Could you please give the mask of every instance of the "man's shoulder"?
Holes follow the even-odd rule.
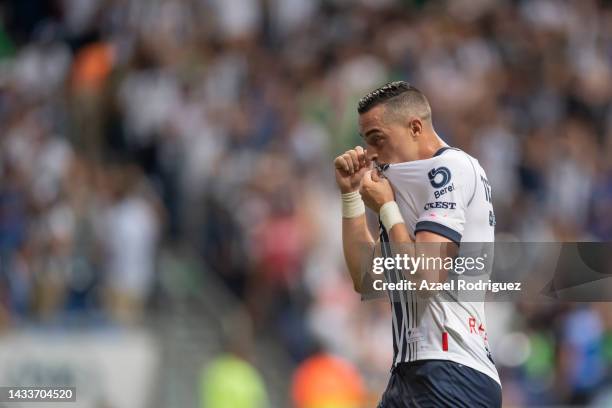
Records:
[[[450,147],[428,159],[395,164],[390,166],[385,172],[396,190],[405,190],[410,191],[412,196],[418,196],[415,191],[422,191],[427,195],[432,189],[438,190],[452,184],[457,187],[464,185],[472,185],[476,176],[481,170],[477,160],[460,149]]]
[[[455,164],[459,166],[471,166],[470,161],[477,161],[474,157],[462,150],[457,148],[451,148],[445,149],[435,154],[432,158],[434,163],[444,163]]]
[[[462,150],[455,148],[449,148],[442,153],[437,155],[432,158],[428,175],[432,179],[439,179],[438,174],[445,174],[449,179],[454,178],[454,179],[466,177],[473,178],[477,168],[479,166],[477,160]]]

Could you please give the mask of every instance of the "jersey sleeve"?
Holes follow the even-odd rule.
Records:
[[[415,226],[415,235],[421,231],[429,231],[442,236],[458,244],[460,243],[464,229],[467,208],[473,196],[475,187],[475,170],[469,159],[460,152],[440,155],[427,171],[427,199],[421,208],[421,212]]]

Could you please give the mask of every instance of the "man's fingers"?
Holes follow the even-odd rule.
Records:
[[[338,156],[335,160],[334,162],[335,166],[336,169],[343,170],[347,172],[349,172],[349,168],[348,164],[343,156]]]
[[[361,169],[360,162],[358,156],[358,154],[356,150],[350,150],[346,152],[351,158],[353,166],[354,171],[359,171],[360,167]]]
[[[348,169],[349,173],[353,174],[355,170],[354,168],[353,161],[348,151],[346,153],[342,155],[343,158],[346,162],[348,166]]]
[[[378,169],[373,169],[371,172],[371,177],[374,182],[379,182],[380,180],[381,179],[379,174]]]
[[[365,166],[371,168],[372,168],[372,160],[368,157],[367,153],[367,149],[364,150]]]
[[[352,160],[349,155],[345,153],[340,156],[337,157],[335,163],[336,161],[336,168],[343,170],[350,174],[354,173],[353,172],[353,167]]]
[[[354,150],[356,151],[360,167],[365,167],[367,163],[366,162],[366,153],[362,146],[356,146]]]
[[[361,146],[356,146],[353,150],[348,150],[343,154],[339,156],[334,160],[334,164],[337,169],[343,170],[352,175],[360,171],[365,168],[372,168],[372,161],[368,159],[367,155],[367,151]]]
[[[360,195],[361,193],[363,199],[366,200],[368,199],[367,188],[372,182],[371,175],[371,170],[367,170],[369,171],[366,171],[362,179],[362,181],[360,189]]]

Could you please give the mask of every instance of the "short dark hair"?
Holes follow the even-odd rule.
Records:
[[[389,112],[394,116],[398,114],[406,115],[406,109],[423,119],[431,119],[431,109],[428,101],[424,94],[417,88],[404,81],[395,81],[386,84],[362,97],[358,103],[358,113],[362,114],[367,112],[376,106],[383,104],[389,108]]]

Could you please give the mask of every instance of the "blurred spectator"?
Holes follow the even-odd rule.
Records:
[[[356,368],[349,363],[332,355],[316,355],[305,360],[297,368],[293,378],[291,394],[295,408],[315,408],[319,407],[336,408],[357,408],[363,406],[365,395],[362,380]]]
[[[152,205],[146,200],[146,185],[141,185],[144,181],[141,170],[133,165],[112,166],[108,177],[110,202],[102,220],[102,236],[101,241],[104,246],[106,263],[106,281],[111,309],[118,318],[129,322],[140,317],[147,300],[153,289],[157,247],[159,235],[159,217]]]
[[[265,408],[269,406],[266,388],[257,370],[247,362],[230,354],[218,356],[203,369],[200,380],[200,408]]]

